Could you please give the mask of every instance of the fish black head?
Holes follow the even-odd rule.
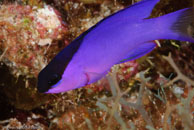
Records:
[[[38,78],[38,85],[37,87],[39,92],[43,93],[46,92],[59,82],[62,78],[62,75],[64,71],[66,66],[60,64],[62,63],[55,58],[39,73]]]
[[[54,87],[57,87],[57,83],[61,80],[62,80],[62,76],[67,66],[71,60],[73,56],[76,52],[78,48],[78,46],[77,44],[76,48],[74,44],[70,44],[69,46],[65,48],[54,58],[51,61],[39,74],[38,79],[38,87],[37,85],[38,91],[43,93],[48,91],[50,89]],[[74,42],[78,44],[79,42]]]
[[[78,51],[80,46],[82,42],[84,37],[89,31],[87,31],[78,37],[73,41],[65,48],[58,54],[57,55],[46,67],[39,73],[38,80],[38,91],[41,92],[46,92],[50,89],[54,87],[57,87],[57,83],[62,80],[62,76],[66,68],[69,63],[70,61],[71,63],[72,58],[77,51]]]

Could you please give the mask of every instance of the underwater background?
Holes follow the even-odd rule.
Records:
[[[37,77],[42,68],[61,50],[69,44],[75,38],[102,19],[140,0],[14,0],[0,0],[0,9],[0,129],[5,130],[14,129],[32,130],[30,129],[41,130],[133,130],[175,130],[194,130],[194,43],[176,41],[174,40],[161,40],[157,41],[158,45],[152,52],[136,60],[115,65],[107,76],[95,83],[82,88],[59,94],[40,94],[37,90]],[[194,6],[194,0],[161,0],[154,8],[150,17],[151,18],[157,17],[181,9]]]

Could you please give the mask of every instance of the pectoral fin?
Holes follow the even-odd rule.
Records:
[[[106,72],[102,73],[92,72],[87,72],[85,73],[88,79],[88,84],[93,83],[100,79],[108,73]]]
[[[144,43],[140,45],[136,48],[135,48],[130,52],[129,52],[128,56],[118,63],[122,63],[128,61],[134,60],[139,58],[145,55],[150,52],[155,48],[156,44],[157,43],[151,42],[148,42]]]

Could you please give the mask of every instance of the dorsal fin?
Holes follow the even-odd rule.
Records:
[[[143,19],[149,17],[154,7],[160,0],[143,0],[141,1],[136,3],[128,8],[124,9],[126,10],[125,13],[127,13],[122,15],[125,15],[129,12],[130,12],[130,17],[136,18],[139,19]],[[129,11],[127,11],[128,9]]]
[[[100,24],[103,20],[103,24],[109,24],[111,20],[112,23],[113,22],[124,21],[122,20],[130,21],[139,20],[149,17],[151,13],[153,8],[156,4],[156,3],[160,1],[161,0],[145,0],[138,2],[132,5],[117,12],[111,15],[99,22]]]

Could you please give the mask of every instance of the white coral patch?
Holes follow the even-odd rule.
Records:
[[[48,45],[49,43],[49,46],[52,42],[52,39],[48,38],[44,39],[41,39],[39,40],[38,45],[43,46]]]
[[[38,22],[43,25],[45,25],[43,26],[49,29],[54,29],[60,26],[61,24],[60,20],[59,20],[57,15],[54,10],[54,9],[49,6],[45,6],[44,8],[38,9],[36,14],[37,22]]]
[[[183,94],[184,92],[183,88],[176,86],[174,86],[173,91],[175,94]]]

